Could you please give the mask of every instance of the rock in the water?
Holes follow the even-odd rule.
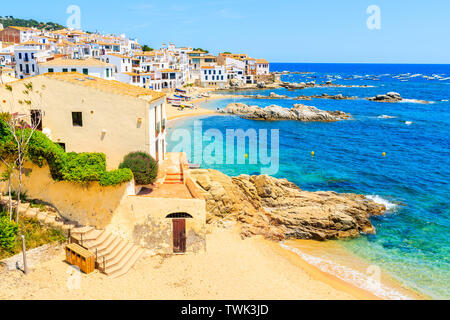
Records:
[[[400,94],[395,92],[388,92],[390,93],[375,96],[375,97],[368,98],[366,99],[370,101],[385,102],[398,102],[403,100]]]
[[[280,107],[282,106],[273,105],[263,108],[256,106],[251,106],[241,103],[232,103],[227,106],[226,109],[220,112],[231,114],[238,115],[244,118],[262,120],[283,120],[312,121],[320,121],[329,122],[350,119],[352,116],[341,111],[324,111],[312,106],[308,106],[296,103],[292,109]]]
[[[208,224],[223,219],[237,221],[241,227],[241,234],[245,236],[262,235],[268,239],[283,240],[291,238],[300,239],[328,240],[342,238],[352,238],[357,237],[362,233],[376,233],[370,221],[370,217],[384,214],[386,210],[385,206],[376,203],[362,195],[350,194],[340,194],[333,192],[312,192],[304,191],[294,184],[285,179],[277,179],[266,175],[256,176],[244,175],[232,178],[216,170],[191,170],[191,176],[199,184],[201,192],[207,201]],[[206,181],[211,181],[206,189],[202,187]]]

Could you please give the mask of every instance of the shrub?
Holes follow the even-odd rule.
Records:
[[[108,172],[105,172],[101,177],[99,183],[102,186],[113,186],[126,182],[131,181],[133,178],[133,174],[131,170],[127,168],[123,169],[121,169]]]
[[[1,216],[0,217],[0,248],[9,251],[13,249],[15,243],[15,239],[18,232],[18,227],[16,223],[12,222],[10,222],[8,217],[7,217],[3,215]]]
[[[36,130],[31,137],[27,150],[27,156],[33,163],[41,167],[47,163],[49,167],[52,178],[56,181],[68,181],[82,183],[97,181],[101,182],[101,186],[111,186],[132,180],[134,175],[128,170],[124,171],[118,170],[111,172],[106,172],[106,156],[101,153],[66,153],[62,147],[52,142],[46,135]],[[0,155],[7,155],[12,153],[16,147],[11,135],[8,135],[9,130],[3,120],[0,117]],[[23,129],[30,132],[29,129]]]
[[[64,158],[61,171],[63,180],[67,181],[82,182],[99,181],[101,177],[106,171],[106,158],[104,154],[98,153],[65,153]]]
[[[141,185],[145,185],[153,183],[156,180],[158,172],[158,164],[149,154],[142,152],[136,152],[126,155],[123,161],[118,168],[123,169],[127,168],[131,170],[134,176],[136,183]]]

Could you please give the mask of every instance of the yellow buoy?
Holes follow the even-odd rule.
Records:
[[[245,154],[245,158],[247,159],[248,158],[248,154]]]
[[[313,150],[311,153],[311,156],[315,157],[313,156],[315,156],[315,152]]]
[[[383,157],[386,157],[386,152],[383,152],[382,156],[383,154]]]

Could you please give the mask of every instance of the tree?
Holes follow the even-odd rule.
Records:
[[[3,163],[7,164],[6,174],[10,173],[9,180],[11,185],[12,174],[17,170],[18,182],[16,212],[16,224],[19,220],[19,207],[21,203],[22,186],[25,161],[30,140],[41,123],[42,118],[40,113],[42,102],[42,93],[34,90],[33,82],[24,83],[25,90],[21,91],[26,99],[16,101],[21,106],[29,112],[23,115],[18,112],[14,112],[15,100],[15,92],[10,84],[5,85],[5,89],[10,92],[11,99],[9,101],[10,110],[9,111],[10,117],[4,121],[7,133],[12,136],[13,146],[6,144],[11,149],[9,154],[10,160],[3,153],[2,160]],[[11,200],[11,190],[9,190],[9,196]],[[12,210],[12,205],[10,200],[10,210]],[[43,91],[46,86],[42,86]],[[33,110],[38,111],[33,113]]]
[[[209,51],[201,48],[194,48],[193,51],[200,51],[204,53],[209,53]]]
[[[147,45],[143,45],[142,50],[145,52],[149,52],[155,50]]]

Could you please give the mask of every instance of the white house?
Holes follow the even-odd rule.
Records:
[[[42,50],[40,43],[28,42],[14,48],[14,57],[16,64],[16,76],[18,79],[22,79],[30,77],[39,74],[38,67],[38,56],[41,60],[39,61],[44,61],[51,56],[50,52]]]
[[[256,59],[256,74],[259,75],[266,75],[270,74],[270,65],[268,61],[264,59]]]
[[[128,56],[124,55],[111,53],[108,53],[102,57],[102,61],[111,64],[115,66],[114,71],[116,75],[116,80],[127,83],[131,83],[129,81],[130,77],[129,73],[133,72],[132,58]]]
[[[47,62],[38,64],[39,68],[39,74],[49,73],[68,72],[78,72],[83,74],[92,76],[100,78],[107,80],[115,80],[115,72],[114,74],[115,66],[113,65],[93,58],[85,59],[69,59],[59,58]]]
[[[206,87],[211,86],[217,86],[221,87],[225,85],[228,81],[228,76],[226,72],[226,70],[224,66],[214,65],[210,66],[205,66],[201,67],[201,71],[200,75],[201,75],[200,81],[202,85],[202,86]]]

